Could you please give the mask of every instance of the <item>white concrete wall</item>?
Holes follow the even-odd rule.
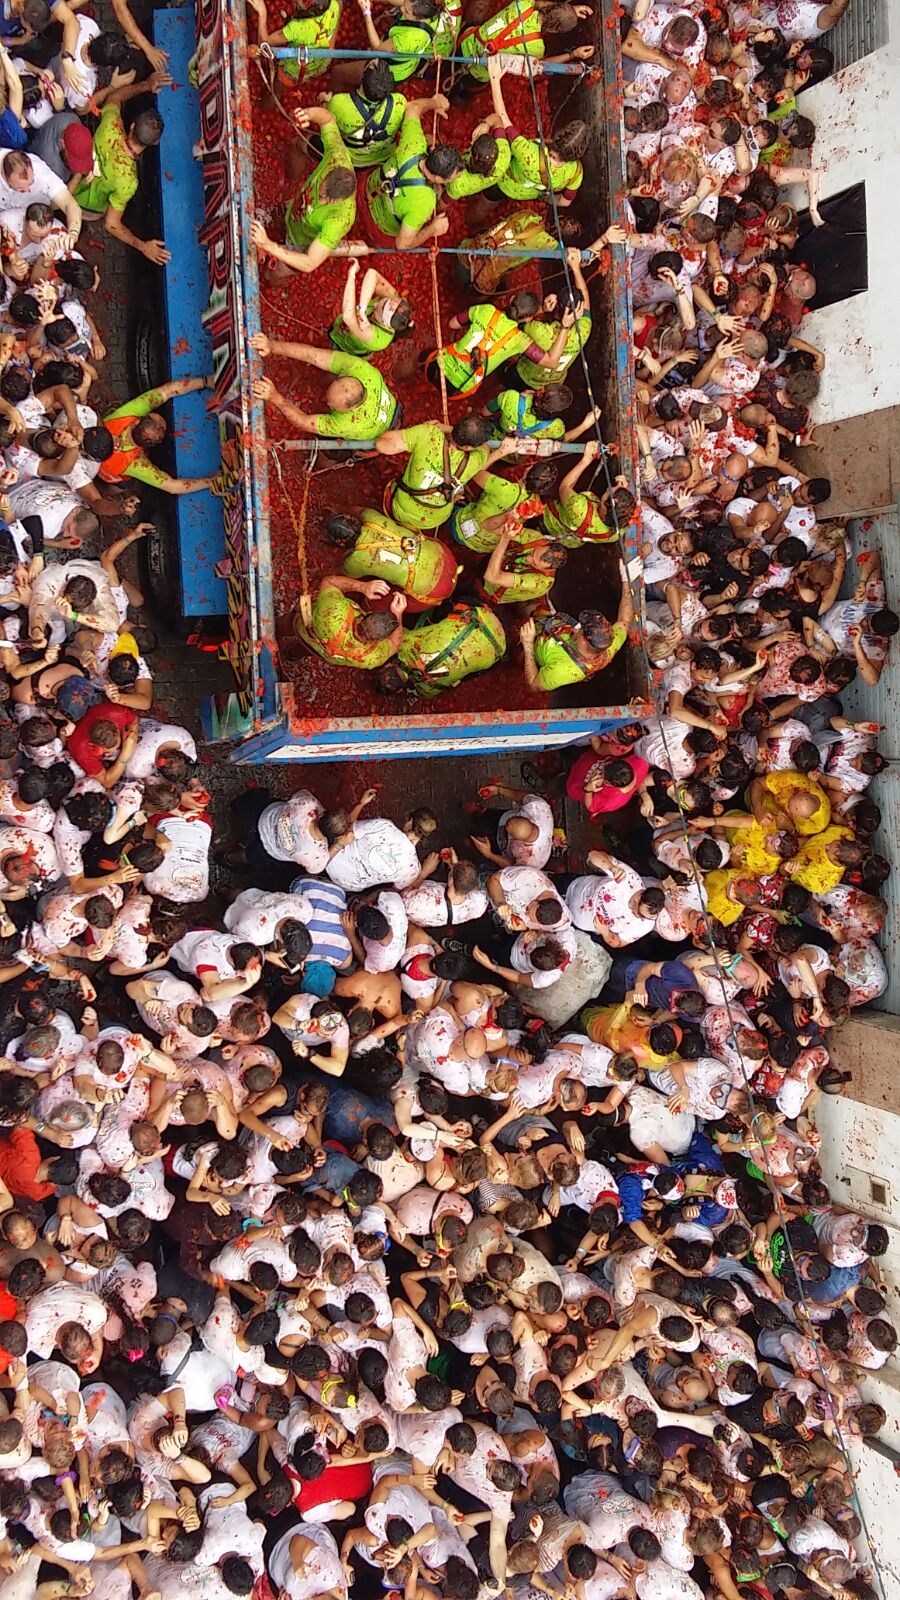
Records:
[[[824,1096],[817,1107],[817,1125],[822,1137],[821,1159],[823,1175],[835,1203],[849,1207],[888,1226],[891,1246],[878,1265],[890,1291],[889,1312],[894,1323],[900,1328],[900,1116],[847,1098]],[[879,1572],[884,1600],[894,1600],[900,1592],[900,1523],[896,1467],[893,1460],[878,1453],[869,1443],[854,1441],[849,1450],[857,1495],[868,1534],[872,1563]],[[860,1386],[866,1398],[884,1406],[888,1421],[879,1438],[888,1449],[900,1455],[900,1365],[894,1357],[880,1371],[867,1374]],[[888,1206],[883,1209],[870,1203],[867,1178],[871,1176],[889,1184]]]
[[[900,404],[900,0],[888,0],[889,44],[800,96],[800,109],[817,124],[812,164],[821,171],[820,202],[862,180],[866,183],[868,246],[868,291],[805,317],[802,336],[825,350],[827,375],[813,415],[816,421],[831,422]],[[787,192],[801,205],[806,203],[801,190]]]

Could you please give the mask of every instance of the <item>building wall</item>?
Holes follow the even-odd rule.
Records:
[[[879,50],[848,67],[800,97],[800,107],[817,125],[812,161],[821,174],[820,199],[825,199],[864,179],[866,186],[868,241],[868,288],[865,293],[811,314],[804,322],[803,337],[825,349],[827,378],[815,408],[815,421],[832,422],[900,404],[900,340],[897,293],[900,264],[900,209],[897,202],[900,167],[900,0],[887,0],[889,42]]]
[[[895,1068],[899,1023],[895,1017],[867,1020],[856,1017],[836,1040],[832,1058],[841,1068],[854,1071],[847,1098],[822,1097],[816,1119],[822,1139],[821,1159],[823,1174],[835,1204],[846,1206],[889,1227],[889,1252],[877,1262],[888,1293],[888,1312],[895,1325],[900,1325],[900,1114]],[[888,1418],[877,1442],[850,1440],[848,1450],[859,1512],[864,1522],[865,1538],[859,1542],[876,1572],[876,1586],[886,1600],[900,1593],[900,1520],[897,1513],[897,1477],[900,1466],[900,1364],[892,1358],[882,1370],[865,1374],[860,1383],[864,1398],[884,1406]],[[872,1201],[872,1182],[885,1187],[874,1192],[884,1205]],[[868,1103],[848,1096],[870,1095]]]

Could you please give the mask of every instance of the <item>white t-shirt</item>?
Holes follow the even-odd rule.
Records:
[[[61,875],[54,841],[48,835],[20,825],[2,824],[0,828],[0,858],[15,855],[23,855],[37,869],[41,881],[47,884],[55,882]],[[2,861],[0,861],[0,894],[11,887],[2,869]]]
[[[282,921],[293,920],[307,924],[312,914],[312,909],[305,895],[263,890],[251,887],[241,891],[225,912],[223,921],[230,933],[243,940],[248,940],[262,948],[274,942],[278,926]]]
[[[108,1309],[101,1299],[85,1287],[62,1280],[38,1292],[27,1305],[25,1319],[29,1351],[42,1358],[51,1357],[59,1330],[64,1324],[74,1323],[93,1335],[101,1331],[108,1318]]]
[[[184,1392],[187,1413],[213,1410],[216,1404],[216,1391],[233,1380],[233,1364],[227,1363],[203,1347],[191,1349],[191,1336],[179,1328],[160,1359],[160,1369],[163,1376],[172,1379]]]
[[[696,768],[696,757],[686,746],[686,740],[693,730],[687,725],[665,713],[648,725],[646,733],[635,743],[635,752],[642,757],[652,766],[668,771],[679,781],[690,777]]]
[[[263,1524],[250,1518],[244,1505],[240,1503],[225,1507],[217,1507],[213,1502],[222,1496],[221,1485],[211,1484],[198,1495],[197,1503],[203,1519],[203,1545],[194,1558],[195,1569],[207,1570],[211,1565],[214,1569],[226,1556],[235,1555],[247,1559],[257,1579],[264,1573],[263,1543],[266,1532]],[[250,1434],[250,1443],[256,1436]],[[240,1433],[250,1432],[241,1428]]]
[[[559,931],[553,930],[545,931],[526,930],[517,937],[510,952],[510,965],[515,971],[530,976],[533,990],[549,987],[558,982],[577,953],[577,946],[573,930],[568,928]],[[561,964],[546,971],[535,966],[532,958],[534,950],[551,941],[559,945],[565,953]]]
[[[260,842],[268,854],[275,859],[294,862],[308,872],[318,874],[326,870],[329,852],[327,842],[322,838],[313,837],[312,828],[325,809],[308,790],[300,790],[285,801],[274,802],[261,813],[257,825]]]
[[[2,161],[0,161],[0,209],[23,212],[32,204],[38,202],[47,203],[64,210],[68,195],[65,185],[46,163],[27,152],[32,168],[32,181],[27,190],[14,189],[2,173]],[[12,152],[3,151],[3,158]]]
[[[482,887],[469,891],[457,903],[450,900],[446,884],[430,879],[417,886],[403,891],[402,898],[410,923],[425,928],[454,926],[480,918],[488,910],[489,899]]]
[[[83,52],[100,33],[100,26],[91,18],[81,14],[76,17],[78,28],[78,37],[74,52],[75,62],[82,84],[82,89],[74,89],[68,85],[62,75],[62,59],[60,55],[55,56],[50,64],[50,71],[63,88],[67,105],[71,110],[81,113],[92,109],[91,101],[98,84],[98,71]]]
[[[523,817],[537,827],[538,835],[531,843],[506,837],[506,852],[516,865],[531,866],[540,869],[545,867],[552,852],[554,822],[552,809],[546,800],[534,794],[527,794],[511,809],[503,813],[500,819],[500,828],[504,830],[511,819]]]
[[[688,1573],[679,1571],[661,1558],[648,1563],[644,1571],[635,1577],[635,1591],[639,1600],[704,1600],[703,1591]]]
[[[497,875],[506,903],[517,922],[509,924],[518,929],[528,928],[556,933],[571,925],[572,919],[564,901],[559,896],[550,878],[543,872],[531,866],[511,866],[502,868]],[[558,901],[560,920],[549,929],[528,915],[528,908],[533,902],[550,892]]]
[[[209,855],[213,833],[213,825],[206,815],[175,812],[156,816],[152,819],[154,826],[171,843],[160,865],[144,875],[143,883],[149,893],[180,903],[191,903],[205,900],[209,891]]]
[[[629,902],[634,895],[650,885],[650,880],[646,880],[625,864],[617,861],[616,869],[625,875],[621,883],[611,876],[586,876],[575,879],[566,892],[566,901],[576,927],[589,932],[595,931],[597,916],[607,923],[611,930],[625,944],[629,944],[654,931],[656,924],[655,919],[640,916],[631,909]]]
[[[389,883],[399,890],[410,888],[421,869],[414,842],[388,819],[379,817],[357,821],[352,828],[352,841],[331,856],[326,869],[328,877],[346,891],[359,892]]]
[[[236,976],[236,971],[229,958],[229,953],[238,941],[230,933],[222,933],[209,929],[200,929],[188,933],[171,945],[170,954],[182,971],[201,980],[208,974],[213,974],[218,981],[226,981]]]
[[[375,909],[381,912],[390,925],[390,936],[387,943],[383,944],[376,940],[361,938],[365,951],[365,969],[374,973],[384,973],[392,971],[398,966],[406,947],[408,924],[408,916],[402,897],[395,891],[381,891],[374,902]]]
[[[165,724],[151,717],[141,717],[137,742],[126,766],[126,777],[145,780],[156,773],[156,756],[163,746],[174,746],[194,762],[197,757],[196,744],[189,732],[181,726]]]
[[[312,1600],[336,1590],[343,1596],[347,1596],[347,1585],[337,1544],[328,1529],[320,1525],[301,1521],[279,1539],[268,1556],[268,1570],[271,1583],[275,1590],[283,1589],[291,1600]],[[316,1548],[304,1555],[301,1572],[295,1567],[290,1551],[291,1540],[300,1535],[313,1543]]]

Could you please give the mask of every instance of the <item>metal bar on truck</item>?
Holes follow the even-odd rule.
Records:
[[[367,452],[376,454],[374,441],[342,440],[314,437],[268,441],[268,448],[272,451],[282,450],[295,451]],[[582,454],[587,441],[580,442],[550,439],[537,441],[539,447],[536,452],[527,452],[531,455],[550,457],[560,453]],[[602,451],[605,456],[617,454],[609,446],[603,445]],[[505,438],[487,442],[494,448],[506,442]],[[520,440],[523,445],[531,441]]]
[[[332,48],[300,46],[257,46],[250,47],[248,54],[266,58],[295,60],[301,65],[316,59],[371,60],[374,52],[371,47],[364,49]],[[422,57],[421,53],[382,50],[377,51],[378,58],[388,60],[423,60],[427,66],[437,62],[487,66],[492,59],[503,62],[505,73],[510,76],[524,76],[522,55],[499,53],[493,56],[471,56],[451,55],[440,57]],[[582,62],[564,63],[533,61],[535,75],[585,75],[593,69]]]
[[[490,257],[540,259],[563,261],[564,253],[560,248],[499,250],[495,249],[458,247],[415,247],[403,251],[387,246],[369,246],[364,254],[358,258],[364,261],[368,255],[392,255],[399,254],[412,256],[437,254],[455,256]],[[595,253],[587,248],[580,251],[581,261],[587,264],[598,259]],[[351,250],[343,251],[340,246],[331,253],[338,258],[352,255]]]

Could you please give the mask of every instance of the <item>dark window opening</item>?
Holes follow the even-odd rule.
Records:
[[[791,253],[793,262],[807,266],[816,280],[817,292],[808,305],[809,310],[821,309],[866,291],[868,287],[868,264],[865,183],[859,183],[819,203],[819,211],[825,225],[818,228],[812,226],[808,211],[800,214],[798,242]]]

